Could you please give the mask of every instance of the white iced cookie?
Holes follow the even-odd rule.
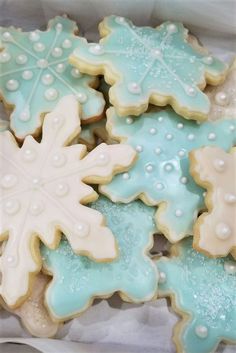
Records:
[[[236,118],[236,58],[233,64],[227,75],[226,79],[222,85],[216,86],[208,86],[205,91],[205,92],[210,100],[211,104],[211,109],[208,115],[208,120],[215,121],[213,120],[218,120],[222,118]]]
[[[53,322],[49,315],[45,306],[44,305],[44,293],[47,285],[49,281],[48,277],[42,274],[38,274],[35,279],[34,283],[31,290],[31,294],[28,298],[18,309],[12,310],[6,307],[6,310],[16,315],[20,318],[22,323],[26,328],[33,336],[45,338],[48,337],[53,337],[57,332],[59,327],[58,323]]]
[[[218,147],[211,147],[209,146],[190,152],[191,169],[190,170],[193,177],[199,185],[207,189],[205,203],[208,211],[202,214],[197,220],[194,226],[194,247],[198,250],[203,252],[212,257],[225,256],[231,253],[236,259],[236,185],[235,181],[236,169],[236,148],[232,149],[231,153],[227,153]]]
[[[8,131],[0,133],[0,215],[0,241],[7,240],[3,253],[0,259],[0,270],[2,277],[0,288],[0,293],[7,305],[13,308],[19,305],[27,297],[30,287],[30,283],[34,276],[41,269],[41,260],[39,252],[39,239],[50,248],[56,248],[62,231],[67,238],[74,252],[80,254],[88,256],[96,261],[110,261],[117,256],[116,244],[113,234],[104,224],[104,218],[99,212],[84,205],[97,199],[97,195],[93,188],[84,183],[103,184],[109,182],[114,174],[128,169],[134,160],[137,153],[128,145],[111,145],[101,144],[86,156],[86,147],[82,145],[67,146],[80,131],[79,104],[74,96],[66,96],[61,100],[53,111],[45,116],[43,126],[42,139],[40,143],[31,136],[27,136],[21,148],[17,144],[12,134]]]

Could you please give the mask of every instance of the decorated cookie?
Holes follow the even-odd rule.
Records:
[[[17,309],[13,310],[6,308],[6,310],[16,315],[20,318],[22,323],[26,328],[33,336],[40,337],[53,337],[57,332],[59,327],[58,323],[52,321],[44,304],[44,294],[46,287],[48,283],[48,277],[42,274],[38,274],[35,279],[35,281],[31,290],[31,294],[29,298]]]
[[[172,300],[172,307],[182,318],[176,326],[174,330],[174,341],[176,345],[178,353],[213,353],[221,341],[225,341],[236,344],[236,268],[236,262],[230,257],[215,259],[211,259],[195,251],[192,247],[192,240],[189,238],[172,247],[172,257],[168,258],[164,257],[157,261],[157,265],[159,272],[159,292],[160,296],[170,296]]]
[[[104,224],[104,218],[99,212],[84,205],[97,199],[97,195],[91,186],[86,185],[86,183],[98,184],[110,181],[113,174],[127,169],[137,155],[130,146],[101,144],[86,156],[86,147],[82,145],[67,146],[70,142],[80,131],[80,120],[78,114],[79,105],[75,96],[67,96],[62,98],[52,113],[47,114],[44,120],[42,138],[40,144],[31,136],[27,136],[20,149],[10,131],[0,133],[0,161],[1,165],[0,174],[0,214],[4,216],[0,217],[0,240],[8,239],[2,256],[0,260],[0,270],[2,274],[0,293],[7,304],[11,307],[18,305],[28,293],[32,274],[40,271],[41,263],[38,247],[38,237],[48,248],[55,248],[60,238],[60,232],[64,233],[73,249],[77,253],[85,255],[99,261],[113,260],[117,255],[115,240],[112,233]]]
[[[197,220],[194,226],[194,247],[204,252],[209,256],[226,256],[230,251],[236,259],[236,225],[235,221],[236,213],[236,186],[235,182],[236,168],[236,148],[232,149],[231,153],[227,153],[220,148],[207,146],[191,152],[190,156],[191,166],[191,173],[197,183],[207,190],[205,201],[208,211],[202,214]]]
[[[206,95],[200,90],[205,87],[206,81],[211,84],[218,84],[223,81],[226,74],[226,65],[195,45],[188,42],[188,32],[181,23],[166,22],[156,28],[134,26],[132,22],[122,17],[111,16],[104,19],[99,28],[102,39],[99,44],[89,43],[84,39],[80,38],[80,43],[68,60],[82,72],[96,75],[104,74],[106,80],[112,87],[109,92],[110,100],[115,107],[119,115],[124,116],[131,114],[138,115],[147,110],[149,103],[161,106],[171,104],[175,111],[188,119],[194,119],[201,120],[206,119],[210,108],[210,102]]]
[[[146,252],[152,247],[153,239],[152,235],[155,231],[153,219],[155,208],[146,206],[141,201],[135,201],[127,205],[113,203],[104,197],[100,197],[96,202],[91,205],[93,209],[102,213],[106,218],[108,225],[112,231],[116,238],[119,250],[119,257],[110,263],[97,263],[83,256],[78,256],[74,254],[69,244],[65,238],[63,238],[57,250],[50,250],[43,246],[41,251],[44,259],[45,268],[53,275],[53,279],[46,292],[45,297],[46,304],[52,316],[57,320],[63,320],[76,316],[87,308],[92,302],[95,297],[107,297],[111,295],[115,292],[119,292],[123,299],[134,302],[141,302],[149,300],[155,296],[157,288],[157,272],[153,263]]]
[[[211,109],[208,115],[208,120],[212,120],[212,121],[227,117],[228,118],[232,118],[236,119],[236,58],[227,75],[226,79],[223,84],[215,87],[209,85],[206,89],[205,92],[210,100],[211,105]]]
[[[0,42],[4,49],[0,54],[0,92],[6,105],[14,107],[11,116],[11,127],[15,134],[19,138],[23,138],[28,134],[36,133],[42,123],[42,114],[51,111],[56,105],[60,98],[66,95],[71,94],[75,95],[82,106],[82,118],[84,122],[96,119],[102,115],[105,103],[101,93],[96,91],[90,87],[96,84],[95,78],[85,75],[81,75],[78,69],[73,68],[68,62],[68,57],[72,53],[73,49],[79,45],[80,41],[79,37],[74,36],[78,29],[74,22],[64,17],[56,17],[49,22],[47,31],[42,32],[38,30],[31,32],[23,32],[12,27],[6,29],[0,26]]]
[[[216,145],[226,150],[230,149],[236,142],[236,121],[232,119],[215,122],[207,122],[199,124],[194,121],[188,121],[179,116],[171,109],[158,112],[151,112],[135,118],[131,116],[125,118],[118,116],[112,107],[108,112],[107,128],[112,137],[135,148],[139,155],[137,162],[129,171],[115,177],[110,184],[101,187],[100,191],[116,202],[129,202],[140,197],[147,205],[160,205],[156,216],[158,227],[168,238],[172,242],[178,241],[186,235],[192,234],[193,223],[197,216],[199,211],[204,208],[204,200],[203,196],[204,190],[197,185],[189,174],[189,167],[188,152],[195,148],[207,145]]]

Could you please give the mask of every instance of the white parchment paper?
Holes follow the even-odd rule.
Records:
[[[115,14],[127,17],[134,21],[137,25],[150,25],[155,26],[164,20],[180,20],[216,55],[226,61],[231,61],[236,52],[236,0],[115,0],[0,0],[0,26],[8,26],[12,25],[28,30],[39,28],[45,28],[47,21],[54,16],[65,13],[78,22],[81,34],[85,35],[89,40],[96,40],[98,36],[97,25],[106,15]],[[178,318],[168,310],[167,303],[164,299],[138,306],[124,303],[116,295],[108,301],[102,301],[98,302],[80,317],[66,324],[59,332],[55,339],[39,339],[30,337],[23,329],[17,318],[4,311],[0,311],[0,353],[7,353],[88,353],[174,353],[175,349],[171,341],[172,329]],[[217,353],[236,353],[236,346],[220,346]],[[0,114],[3,118],[2,108],[0,105]]]

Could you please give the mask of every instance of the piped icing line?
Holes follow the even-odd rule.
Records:
[[[50,338],[55,336],[59,328],[59,324],[52,321],[46,308],[44,305],[44,293],[49,281],[48,277],[42,274],[38,274],[35,279],[30,295],[24,303],[17,309],[13,310],[6,306],[5,305],[5,309],[11,313],[19,317],[24,327],[34,336],[42,338]]]
[[[212,121],[227,117],[236,119],[236,58],[231,66],[229,71],[224,82],[220,85],[215,87],[207,86],[205,91],[210,101],[211,105],[211,109],[208,115],[208,120],[212,120]]]
[[[192,150],[207,145],[218,146],[227,151],[236,143],[236,121],[232,119],[225,119],[215,122],[206,122],[199,124],[194,121],[185,120],[171,109],[146,113],[139,117],[127,116],[126,118],[118,116],[114,109],[110,108],[107,112],[107,130],[112,138],[133,147],[140,156],[135,164],[129,171],[114,177],[111,183],[100,187],[100,192],[104,194],[114,202],[122,202],[127,203],[139,198],[148,205],[158,206],[156,217],[158,228],[171,242],[176,242],[188,235],[193,233],[193,224],[200,210],[204,209],[204,190],[195,183],[189,172],[189,164],[188,153]]]
[[[191,167],[190,171],[193,177],[198,184],[206,189],[205,203],[208,211],[201,214],[194,225],[194,247],[198,250],[203,252],[208,256],[225,256],[231,253],[236,259],[236,225],[235,221],[236,211],[236,187],[235,183],[236,163],[236,148],[234,148],[228,153],[217,147],[212,147],[208,146],[191,152],[190,157]]]
[[[23,32],[12,27],[8,28],[0,27],[0,41],[2,50],[0,53],[0,93],[6,106],[14,107],[11,116],[11,128],[18,138],[22,139],[28,134],[32,134],[37,133],[42,124],[43,113],[51,111],[62,97],[71,94],[75,95],[82,106],[82,121],[87,122],[101,118],[103,111],[105,102],[101,93],[93,89],[98,84],[98,80],[94,77],[81,74],[78,69],[73,68],[68,62],[68,57],[77,46],[80,40],[75,34],[78,30],[76,23],[65,17],[58,16],[48,22],[48,29],[44,31]]]
[[[99,30],[102,38],[99,43],[89,43],[82,37],[78,47],[69,58],[70,62],[82,72],[94,75],[103,74],[107,83],[112,86],[109,92],[110,100],[120,116],[133,115],[139,115],[148,109],[148,102],[160,106],[170,104],[176,112],[188,119],[205,120],[210,109],[210,103],[206,95],[201,90],[205,87],[206,82],[216,85],[224,80],[227,69],[226,65],[202,50],[188,42],[188,32],[181,23],[166,22],[156,28],[134,26],[132,22],[122,17],[108,16],[100,23]]]
[[[149,256],[148,253],[153,244],[153,236],[155,229],[153,218],[155,211],[154,207],[148,207],[139,201],[135,201],[127,205],[121,204],[116,204],[101,196],[97,201],[91,204],[92,208],[100,212],[105,216],[108,225],[116,238],[119,251],[119,257],[110,263],[97,263],[83,256],[79,256],[74,254],[68,242],[63,238],[60,243],[58,248],[54,250],[49,249],[44,246],[40,249],[44,260],[44,270],[52,275],[53,279],[49,285],[45,294],[45,303],[52,316],[55,320],[62,321],[79,315],[90,306],[95,298],[107,298],[117,291],[124,300],[139,303],[150,300],[156,296],[158,275],[156,268]]]
[[[134,161],[136,156],[135,151],[128,145],[115,145],[109,146],[104,143],[100,145],[87,155],[85,145],[68,145],[80,131],[79,105],[77,99],[73,96],[66,96],[60,100],[55,109],[45,116],[41,142],[37,142],[32,136],[27,136],[21,148],[17,144],[12,134],[8,131],[0,133],[0,159],[2,167],[0,171],[0,213],[5,216],[0,218],[0,240],[7,240],[5,248],[0,260],[0,270],[2,274],[0,293],[9,307],[16,307],[27,297],[30,286],[30,282],[41,267],[41,259],[39,255],[38,245],[38,238],[49,248],[56,248],[62,231],[65,235],[76,253],[88,256],[98,261],[110,261],[118,255],[114,236],[105,225],[104,217],[98,212],[85,205],[97,199],[97,193],[85,183],[97,184],[110,182],[114,174],[127,170]]]
[[[171,297],[171,305],[173,309],[181,318],[174,328],[173,340],[176,346],[178,353],[214,353],[220,342],[224,342],[236,344],[236,335],[235,331],[236,319],[236,299],[235,295],[236,285],[236,263],[231,256],[224,258],[212,259],[198,252],[192,248],[192,240],[188,237],[172,247],[170,258],[162,257],[155,262],[159,272],[158,297]]]

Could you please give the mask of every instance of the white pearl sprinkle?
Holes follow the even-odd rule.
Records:
[[[208,140],[213,141],[216,139],[216,134],[214,133],[209,133],[208,136]]]
[[[44,94],[45,98],[49,101],[51,101],[55,100],[58,96],[58,91],[54,88],[50,88],[46,90]]]
[[[30,114],[29,106],[26,106],[22,112],[21,112],[19,117],[21,121],[25,121],[23,122],[29,121],[31,117]]]
[[[87,95],[84,93],[80,92],[77,94],[77,98],[80,103],[85,103],[87,100]]]
[[[188,182],[188,178],[186,177],[182,177],[181,176],[180,181],[182,184],[187,184]]]
[[[30,41],[35,42],[39,40],[40,38],[39,34],[38,33],[34,31],[35,32],[31,32],[30,31],[29,36]]]
[[[153,172],[154,168],[154,167],[150,162],[149,164],[145,166],[145,170],[149,173]]]
[[[64,154],[60,153],[56,154],[54,154],[52,158],[52,165],[55,167],[63,167],[61,166],[65,165],[66,161],[66,156]]]
[[[1,186],[6,189],[9,189],[15,186],[17,182],[17,176],[13,174],[7,174],[3,176],[1,180]]]
[[[155,135],[157,132],[156,128],[151,128],[150,127],[149,132],[151,135]]]
[[[220,159],[215,159],[213,162],[213,163],[215,170],[219,172],[223,172],[225,169],[225,164],[224,160]]]
[[[135,148],[138,153],[139,151],[139,153],[143,151],[143,146],[141,145],[137,145],[136,148]]]
[[[158,49],[151,50],[153,51],[151,53],[153,57],[157,59],[162,57],[162,53],[160,49],[156,48]]]
[[[215,230],[217,238],[221,240],[225,240],[229,238],[230,237],[232,233],[230,228],[227,224],[223,223],[219,223],[218,225],[217,223]]]
[[[89,52],[95,55],[101,55],[105,52],[104,51],[103,47],[99,44],[92,44],[91,46],[90,44],[89,51]]]
[[[173,135],[171,133],[167,133],[165,136],[167,140],[172,140],[173,139]]]
[[[17,56],[16,59],[16,63],[21,65],[25,64],[28,60],[27,56],[25,54],[21,54]]]
[[[141,92],[141,88],[139,84],[135,82],[130,82],[132,83],[129,83],[127,87],[130,93],[135,94],[140,94]]]
[[[44,209],[44,206],[42,202],[35,202],[31,204],[30,209],[30,213],[35,216],[36,216],[42,213]]]
[[[164,188],[164,187],[163,183],[158,182],[156,185],[156,188],[159,190],[163,190]]]
[[[130,177],[129,173],[125,172],[127,173],[123,173],[122,177],[124,180],[128,180]]]
[[[11,41],[13,38],[11,34],[9,33],[11,32],[4,32],[2,36],[3,40],[6,41]]]
[[[12,201],[7,201],[5,204],[5,205],[4,209],[7,214],[12,215],[17,213],[20,208],[20,204],[18,200],[10,200]]]
[[[6,63],[10,61],[11,57],[11,55],[7,52],[4,52],[0,53],[0,63]]]
[[[32,79],[33,75],[33,72],[29,70],[25,70],[24,72],[23,70],[22,77],[24,80],[28,80]]]
[[[61,57],[63,53],[63,50],[61,48],[57,47],[53,48],[53,49],[51,53],[52,56],[56,58]]]
[[[225,193],[224,199],[226,203],[232,204],[236,203],[236,195],[231,193],[227,193],[226,195]]]
[[[165,170],[169,172],[172,171],[173,167],[172,164],[168,163],[167,163],[164,168],[165,168]]]
[[[71,40],[67,39],[65,39],[62,44],[62,47],[65,49],[71,48],[72,44]]]
[[[42,80],[43,84],[48,85],[52,84],[54,82],[54,78],[51,74],[47,73],[49,74],[46,74],[42,76]]]
[[[170,25],[169,23],[167,27],[168,33],[176,33],[178,30],[177,26],[175,24],[171,23]]]
[[[225,261],[224,265],[224,269],[227,274],[231,275],[235,275],[236,273],[236,261]]]
[[[100,153],[98,156],[98,161],[99,165],[105,165],[109,163],[110,159],[108,154],[106,153]]]
[[[16,264],[16,260],[15,256],[11,255],[10,255],[6,257],[6,260],[8,264],[8,266],[13,267],[15,267]]]
[[[160,155],[162,151],[160,147],[158,147],[155,149],[155,153],[158,155]]]
[[[69,186],[65,183],[58,183],[58,186],[57,184],[55,192],[57,196],[62,197],[66,195],[67,193],[68,195],[69,190]]]
[[[158,282],[162,284],[166,282],[166,274],[165,273],[161,271],[160,273],[159,271],[159,277]]]
[[[57,23],[55,27],[57,32],[61,32],[63,28],[63,25],[61,23]]]
[[[178,208],[175,212],[175,216],[177,217],[181,217],[183,215],[183,211],[179,209]]]
[[[62,126],[64,122],[64,117],[60,116],[56,116],[58,117],[54,117],[52,120],[52,123],[55,128],[58,128]]]
[[[160,123],[164,121],[164,118],[162,117],[158,117],[158,122],[160,122]]]
[[[87,224],[83,223],[80,223],[76,224],[74,228],[77,235],[82,238],[87,236],[89,233],[89,226]]]
[[[117,16],[115,19],[115,21],[119,24],[124,24],[125,22],[125,18],[120,16]]]
[[[63,73],[65,69],[65,64],[61,63],[59,63],[58,65],[57,63],[56,70],[58,73]]]
[[[187,138],[189,141],[193,141],[195,139],[195,135],[191,133],[189,134],[188,134]]]
[[[179,152],[178,150],[178,156],[180,157],[184,157],[185,155],[185,151],[184,150],[180,150]]]
[[[39,42],[38,42],[34,44],[33,47],[36,52],[43,52],[45,49],[45,45],[43,43]]]
[[[221,106],[226,106],[228,104],[229,100],[229,99],[226,93],[224,92],[217,92],[217,94],[215,96],[215,102]]]
[[[178,129],[182,129],[184,126],[184,124],[182,123],[178,123],[177,126]]]
[[[26,149],[23,154],[23,159],[27,162],[33,162],[31,161],[35,160],[36,156],[36,152],[34,150],[30,149]]]
[[[133,123],[133,118],[129,117],[127,117],[126,120],[126,124],[130,125],[131,124]]]
[[[48,61],[45,59],[39,59],[37,62],[37,66],[42,69],[44,69],[48,67]]]
[[[231,132],[235,131],[235,126],[234,125],[230,125],[229,129],[230,129]]]
[[[195,332],[198,337],[202,338],[206,338],[208,335],[208,331],[207,327],[202,325],[198,325],[195,329]]]
[[[18,81],[14,79],[9,79],[11,80],[8,80],[6,84],[6,88],[10,91],[16,91],[19,87],[19,83]]]
[[[187,95],[191,96],[195,96],[196,95],[196,91],[194,87],[188,86],[187,86],[185,90],[186,90]]]
[[[71,70],[71,74],[74,78],[78,78],[81,77],[81,73],[80,73],[79,69],[74,68]]]
[[[32,185],[33,189],[38,189],[42,184],[42,180],[39,178],[36,177],[32,179]]]

